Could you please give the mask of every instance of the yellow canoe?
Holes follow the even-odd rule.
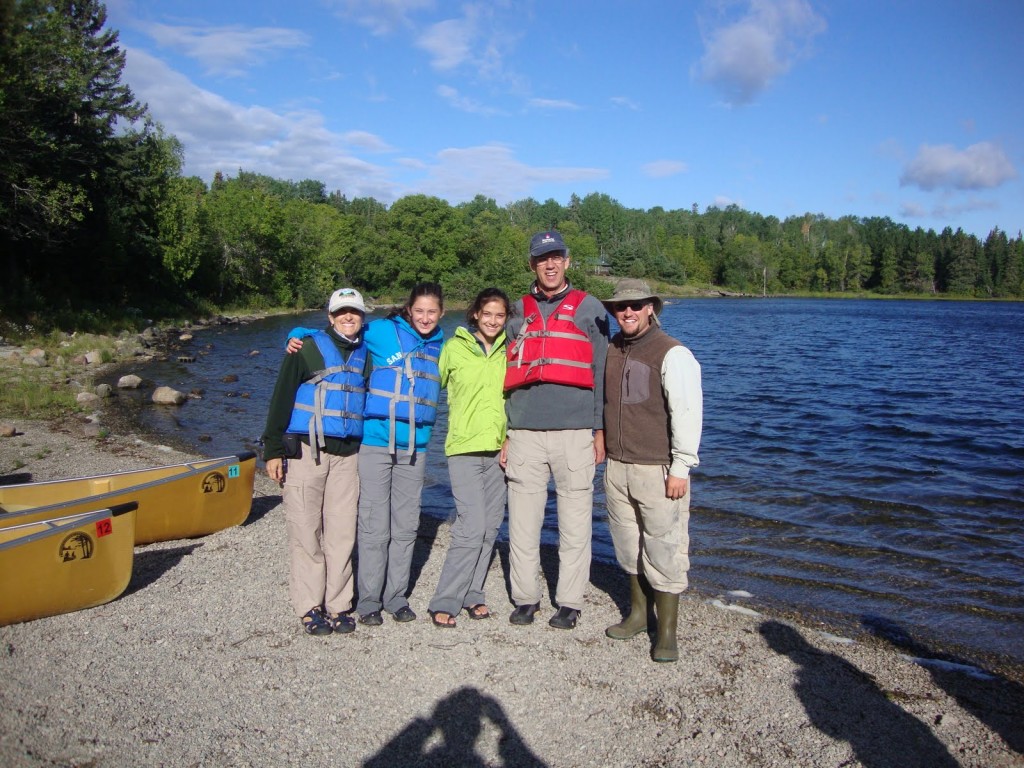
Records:
[[[44,520],[12,523],[7,515],[0,517],[0,626],[70,612],[103,604],[117,598],[128,585],[132,574],[137,503],[131,502]]]
[[[139,504],[135,529],[135,544],[142,544],[203,536],[242,523],[250,512],[254,485],[256,457],[251,451],[240,454],[173,465],[88,477],[14,485],[0,486],[0,513],[7,524],[48,519],[132,501]]]

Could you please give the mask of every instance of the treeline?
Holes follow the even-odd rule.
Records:
[[[94,317],[143,310],[149,317],[228,307],[319,306],[334,287],[351,283],[377,299],[399,299],[414,282],[427,279],[442,282],[451,298],[464,299],[491,283],[519,293],[530,283],[525,258],[531,233],[548,227],[562,230],[573,253],[573,281],[600,294],[606,287],[592,278],[599,271],[748,293],[857,292],[1024,298],[1024,243],[995,227],[983,242],[961,230],[912,230],[887,218],[828,217],[810,214],[781,220],[737,208],[628,210],[606,194],[573,195],[567,203],[527,199],[501,206],[483,196],[455,206],[437,198],[413,194],[388,205],[370,198],[351,199],[315,180],[284,181],[240,170],[232,177],[218,174],[211,184],[182,174],[184,154],[177,138],[165,134],[120,79],[124,63],[115,32],[105,29],[105,6],[94,0],[0,0],[0,248],[3,252],[1,306],[8,319],[44,321],[64,327],[86,327]]]

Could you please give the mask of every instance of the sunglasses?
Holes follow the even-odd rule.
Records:
[[[618,313],[626,310],[627,308],[635,312],[638,312],[650,302],[643,301],[634,301],[632,302],[624,302],[613,305],[614,312]]]

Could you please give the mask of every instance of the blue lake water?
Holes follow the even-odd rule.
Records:
[[[726,597],[756,609],[763,604],[819,616],[853,629],[867,616],[884,617],[921,639],[1024,663],[1024,307],[1017,303],[777,299],[694,299],[669,302],[662,315],[663,327],[690,347],[702,365],[706,423],[693,487],[691,577],[695,590],[713,595],[740,589],[753,597]],[[322,325],[322,312],[201,330],[184,350],[196,363],[154,363],[134,370],[155,384],[205,392],[176,410],[148,405],[138,396],[138,416],[146,427],[210,456],[251,448],[262,429],[287,330],[294,325]],[[443,448],[446,420],[443,412],[431,445],[423,507],[426,513],[444,518],[453,512]],[[598,473],[595,501],[595,558],[614,563]],[[544,534],[548,543],[557,543],[553,502]],[[443,323],[448,335],[462,316],[454,312]]]

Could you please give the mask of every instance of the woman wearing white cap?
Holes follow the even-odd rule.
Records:
[[[352,555],[355,542],[359,489],[357,457],[363,434],[363,414],[369,365],[362,334],[366,307],[359,292],[347,287],[334,292],[327,305],[328,326],[311,334],[315,343],[305,344],[298,354],[285,354],[271,400],[263,438],[266,465],[269,478],[283,485],[290,554],[290,598],[307,634],[349,633],[355,629],[355,621],[350,615],[354,593]]]

